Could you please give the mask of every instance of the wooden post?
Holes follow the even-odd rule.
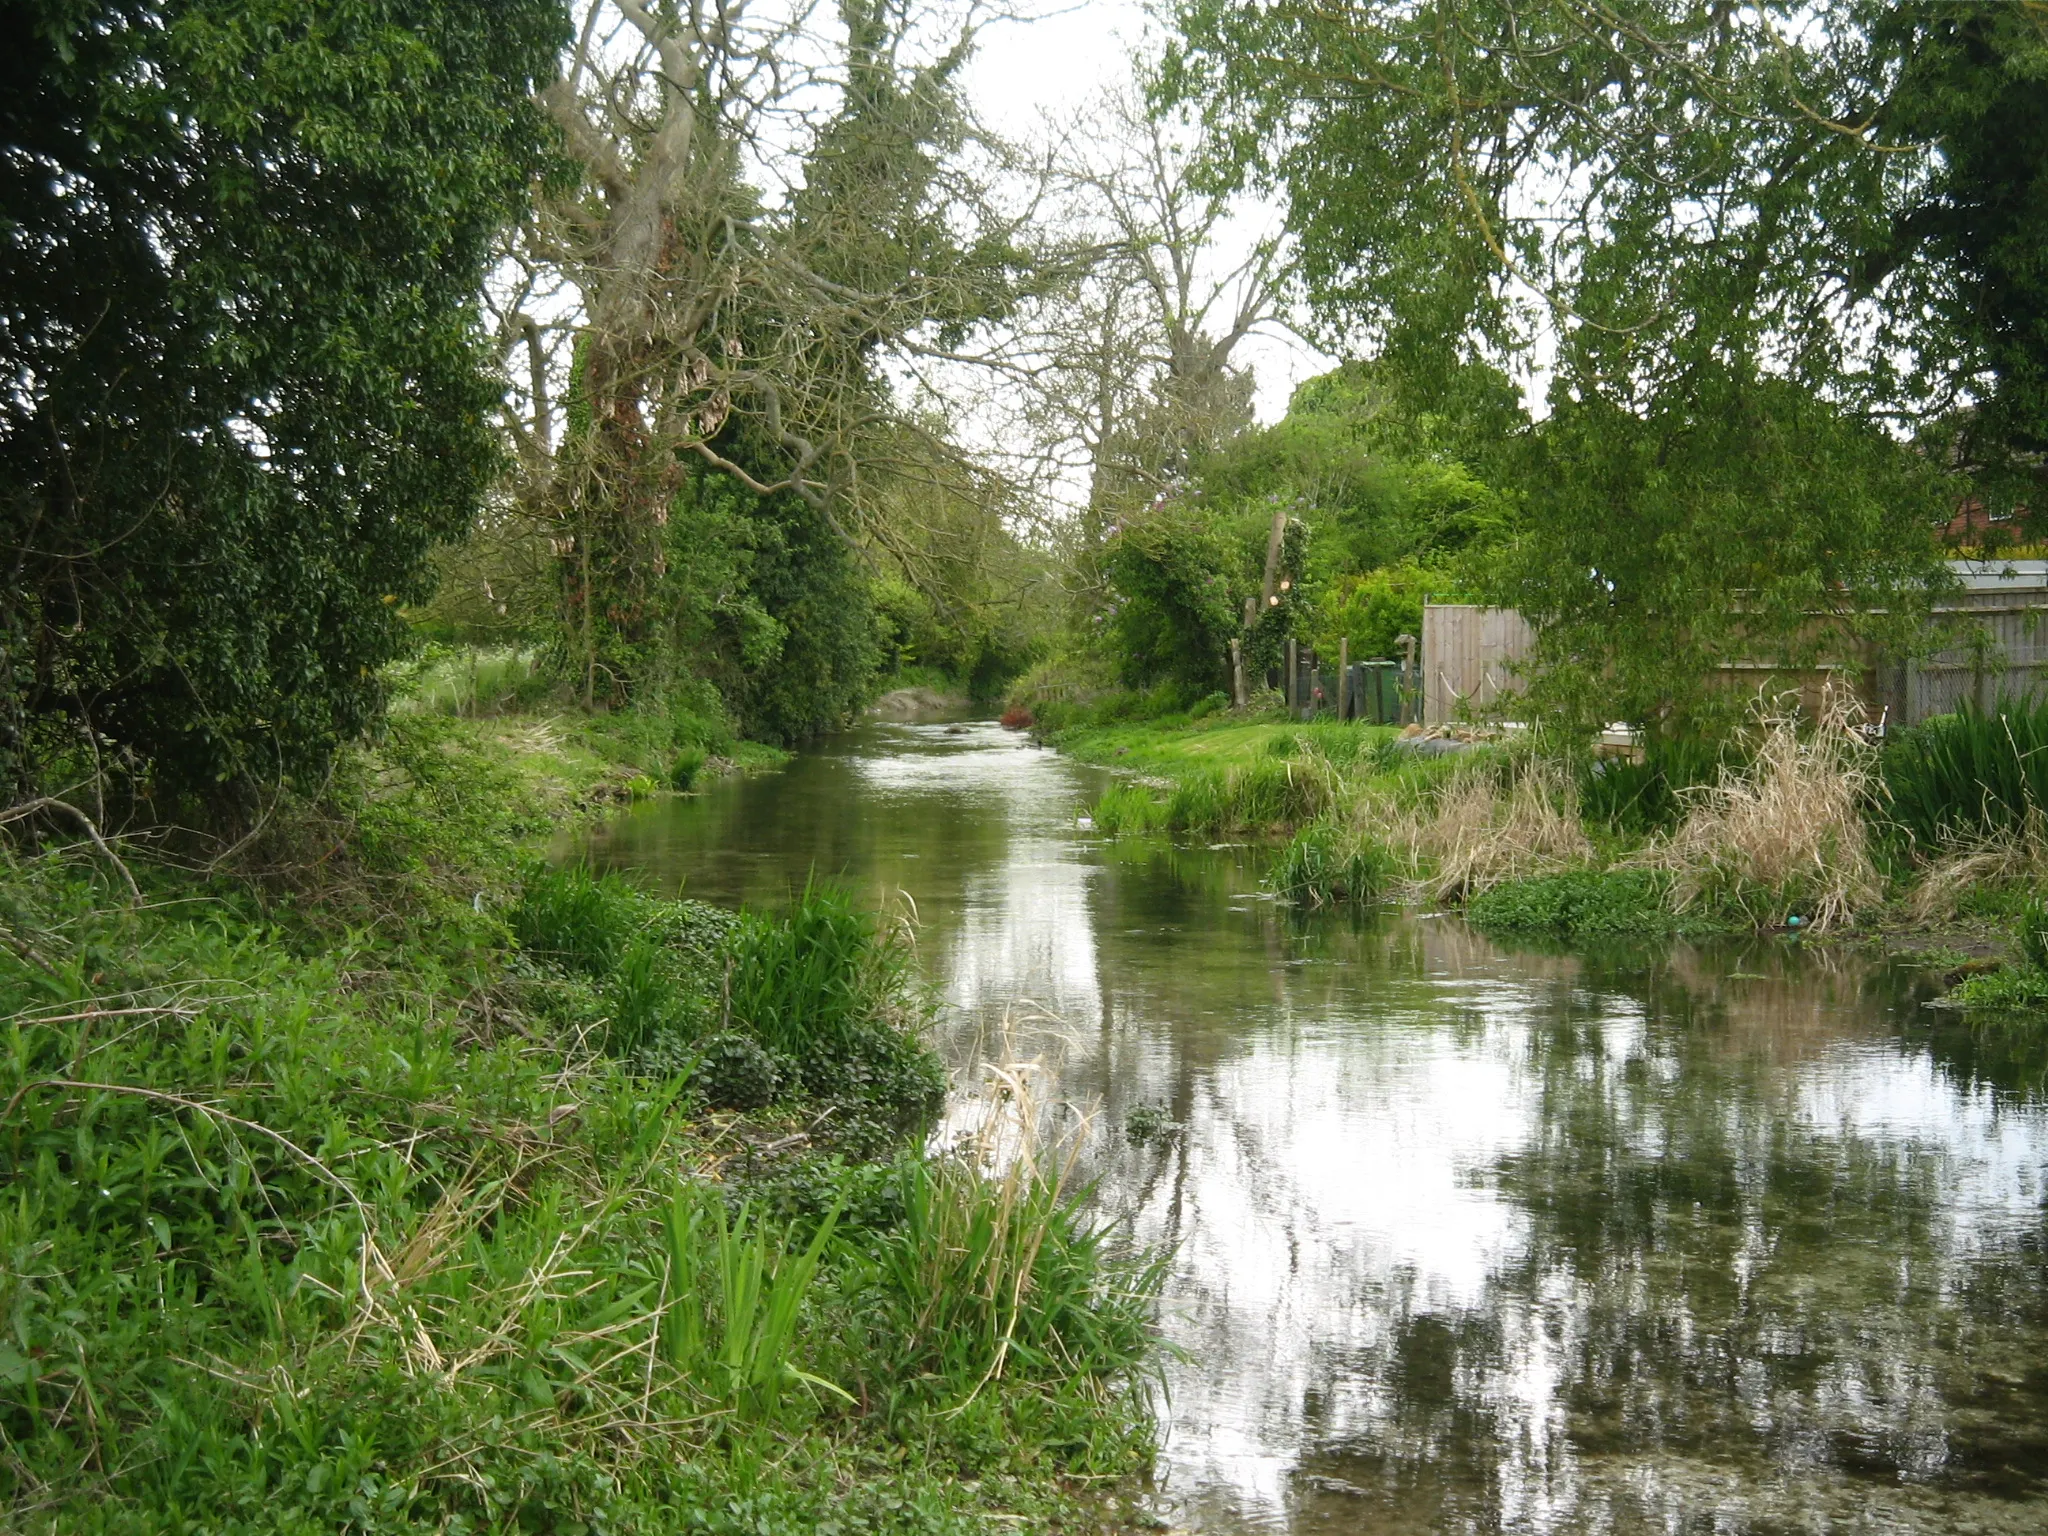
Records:
[[[1297,641],[1292,637],[1288,637],[1285,649],[1285,663],[1284,698],[1287,708],[1291,711],[1297,707],[1298,683],[1298,658]]]
[[[1232,638],[1230,645],[1233,707],[1240,711],[1246,708],[1247,702],[1246,679],[1241,638]]]
[[[1341,723],[1351,719],[1350,703],[1350,683],[1348,649],[1348,636],[1340,638],[1338,681],[1338,718]]]

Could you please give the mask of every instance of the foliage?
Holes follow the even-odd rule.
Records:
[[[143,868],[153,901],[132,907],[84,865],[59,856],[1,867],[1,1171],[10,1195],[0,1219],[0,1522],[12,1528],[103,1532],[648,1528],[683,1521],[707,1533],[952,1532],[1086,1518],[1057,1487],[1061,1474],[1124,1475],[1142,1466],[1152,1434],[1140,1381],[1149,1352],[1150,1271],[1112,1257],[1066,1196],[956,1166],[924,1176],[915,1151],[880,1167],[818,1160],[801,1208],[770,1208],[714,1181],[721,1153],[683,1106],[678,1084],[582,1046],[598,982],[580,967],[652,942],[722,973],[732,926],[577,875],[526,903],[519,923],[573,968],[445,943],[434,911],[409,908],[411,946],[367,951],[345,932],[266,923],[254,890]],[[987,1230],[1000,1215],[1000,1241],[969,1254],[920,1245]],[[916,1225],[880,1185],[927,1191]],[[929,1280],[980,1289],[934,1296]]]
[[[1950,1005],[1966,1009],[2034,1011],[2048,1010],[2048,971],[2030,965],[2004,968],[1963,979],[1942,1000]]]
[[[1659,936],[1702,925],[1699,915],[1682,918],[1672,910],[1670,876],[1649,870],[1600,870],[1583,869],[1498,883],[1474,896],[1464,909],[1467,919],[1482,930],[1515,933],[1546,933],[1576,939],[1616,936]]]
[[[1953,842],[2024,830],[2030,815],[2048,812],[2048,701],[2004,701],[1988,712],[1967,701],[1955,712],[1893,734],[1879,758],[1884,814],[1921,849],[1934,852]]]
[[[1404,653],[1397,639],[1404,634],[1420,642],[1423,606],[1426,599],[1455,600],[1459,595],[1460,581],[1449,571],[1406,561],[1357,575],[1336,576],[1323,584],[1317,595],[1312,640],[1324,655],[1337,654],[1339,641],[1347,641],[1353,659],[1400,658]]]
[[[2038,226],[2048,33],[2031,7],[1843,0],[1814,25],[1809,7],[1783,0],[1732,12],[1709,6],[1636,6],[1613,18],[1560,0],[1371,0],[1345,7],[1180,0],[1161,104],[1195,106],[1224,144],[1217,177],[1285,193],[1311,304],[1331,336],[1365,334],[1416,377],[1442,376],[1480,356],[1504,362],[1554,346],[1550,416],[1508,479],[1528,496],[1513,557],[1494,572],[1495,596],[1542,625],[1540,700],[1579,725],[1725,712],[1700,680],[1717,659],[1795,665],[1847,649],[1849,625],[1810,622],[1809,614],[1854,612],[1903,643],[1941,574],[1931,533],[1954,509],[1946,452],[1908,453],[1886,424],[1937,417],[1972,400],[2013,401],[1979,417],[2010,443],[2039,428],[2036,346],[2044,281],[2024,232]]]
[[[1170,681],[1196,697],[1229,683],[1228,646],[1239,626],[1231,578],[1235,554],[1228,540],[1195,510],[1175,505],[1142,515],[1122,528],[1110,542],[1103,563],[1116,597],[1110,613],[1110,631],[1123,682],[1137,688]]]
[[[1929,597],[1949,579],[1930,531],[1945,513],[1944,493],[1934,469],[1879,429],[1816,400],[1791,383],[1703,367],[1690,374],[1686,391],[1636,411],[1597,397],[1561,402],[1536,438],[1524,529],[1494,572],[1497,598],[1520,609],[1538,628],[1536,703],[1587,730],[1617,719],[1642,722],[1665,735],[1724,732],[1747,703],[1741,686],[1712,678],[1716,664],[1766,662],[1788,670],[1852,656],[1870,638],[1904,650],[1916,642]]]
[[[17,12],[0,84],[0,293],[7,295],[0,333],[0,541],[12,551],[0,608],[0,778],[20,792],[55,767],[127,770],[147,792],[212,799],[319,773],[336,747],[375,718],[382,690],[377,671],[409,643],[395,605],[427,595],[431,546],[459,534],[500,464],[487,419],[495,397],[476,304],[494,238],[540,160],[542,136],[529,94],[552,69],[563,16],[548,0],[336,0],[41,0]]]
[[[1644,835],[1668,829],[1683,816],[1686,791],[1715,783],[1732,745],[1689,738],[1652,737],[1640,758],[1608,757],[1589,761],[1579,778],[1579,803],[1582,814],[1619,834]]]
[[[1271,886],[1283,899],[1301,906],[1316,907],[1345,902],[1363,904],[1386,898],[1400,871],[1399,860],[1385,845],[1369,837],[1350,836],[1327,821],[1318,821],[1298,832],[1283,849],[1268,878]]]

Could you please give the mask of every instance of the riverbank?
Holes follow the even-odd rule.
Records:
[[[0,1161],[10,1191],[0,1288],[11,1331],[0,1352],[0,1511],[20,1531],[449,1529],[927,1532],[1118,1528],[1152,1448],[1150,1267],[1111,1259],[1044,1161],[1013,1155],[1034,1128],[1012,1122],[1003,1159],[921,1151],[944,1080],[922,1036],[930,1007],[895,929],[826,891],[782,913],[739,915],[536,864],[558,827],[660,789],[694,746],[664,720],[413,714],[345,760],[319,800],[285,805],[212,863],[148,838],[53,846],[0,863],[0,1002],[9,1016]]]
[[[1217,714],[1076,725],[1040,737],[1064,754],[1131,775],[1090,809],[1096,827],[1107,834],[1243,835],[1279,844],[1270,883],[1299,906],[1400,899],[1456,908],[1483,930],[1571,940],[1619,936],[1779,933],[1791,939],[1855,944],[1923,964],[1948,976],[1962,1003],[2020,1005],[2048,990],[2020,939],[2039,861],[2010,839],[1959,840],[1923,855],[1878,813],[1889,792],[1873,758],[1845,736],[1766,726],[1747,760],[1682,764],[1550,760],[1514,737],[1427,738],[1385,727]]]

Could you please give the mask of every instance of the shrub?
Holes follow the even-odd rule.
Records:
[[[1035,717],[1029,708],[1019,705],[1012,705],[1004,709],[999,721],[1002,728],[1013,730],[1029,730],[1035,723]]]

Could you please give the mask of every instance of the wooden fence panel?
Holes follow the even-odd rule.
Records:
[[[1518,687],[1512,668],[1532,654],[1536,638],[1531,625],[1515,610],[1472,605],[1424,604],[1422,637],[1423,723],[1430,726],[1448,724],[1468,713],[1482,712]]]

